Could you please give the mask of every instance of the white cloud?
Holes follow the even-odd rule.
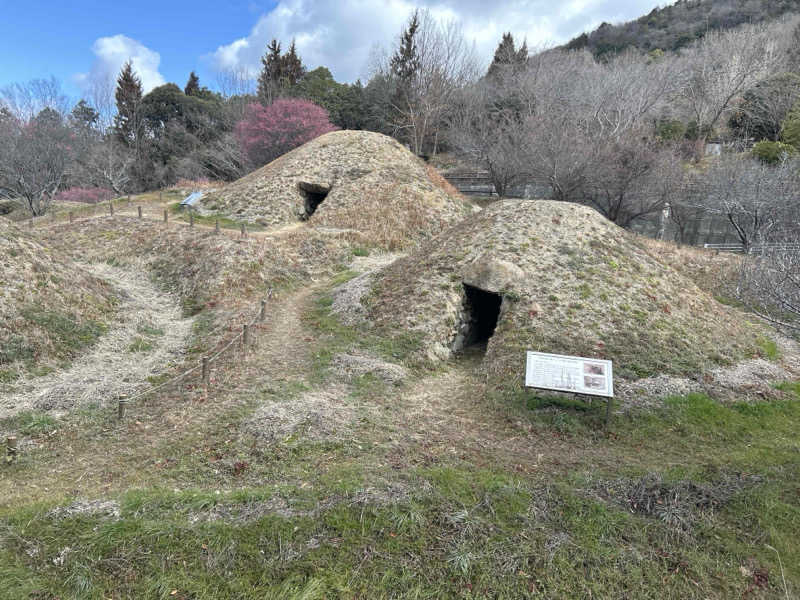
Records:
[[[494,2],[483,0],[386,0],[378,3],[373,0],[280,0],[276,7],[260,17],[249,34],[217,49],[211,57],[216,69],[243,68],[256,73],[260,68],[259,60],[271,39],[276,38],[285,44],[295,37],[299,52],[306,66],[312,68],[322,65],[329,67],[338,81],[350,81],[367,75],[366,66],[371,50],[376,43],[385,45],[393,41],[415,7],[426,8],[437,18],[460,20],[468,40],[474,40],[480,57],[488,64],[503,32],[511,30],[516,40],[526,39],[531,47],[563,42],[604,20],[612,22],[634,18],[645,13],[658,4],[656,0],[572,0],[562,3],[545,0],[509,0]]]
[[[144,93],[166,82],[159,71],[160,57],[159,53],[147,47],[140,42],[119,33],[118,35],[98,38],[91,47],[96,58],[89,72],[80,74],[76,76],[78,84],[85,88],[94,82],[111,81],[117,76],[125,62],[130,60],[134,70],[141,80]]]

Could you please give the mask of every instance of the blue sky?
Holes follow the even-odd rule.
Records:
[[[517,39],[526,38],[530,45],[561,42],[606,20],[612,22],[636,18],[658,4],[650,0],[568,0],[557,3],[547,0],[423,0],[415,3],[408,0],[282,0],[211,2],[200,0],[116,2],[89,0],[58,2],[35,0],[0,0],[0,85],[55,75],[71,97],[79,97],[88,75],[116,71],[125,58],[132,57],[148,88],[170,80],[183,86],[191,69],[198,71],[204,84],[215,88],[217,72],[226,69],[255,69],[267,43],[273,36],[287,42],[294,37],[307,67],[328,66],[339,81],[353,81],[368,74],[367,61],[375,44],[389,45],[415,6],[428,8],[436,17],[461,21],[466,36],[475,42],[480,57],[487,62],[503,31],[511,30]]]

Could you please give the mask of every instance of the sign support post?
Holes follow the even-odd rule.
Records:
[[[607,398],[605,421],[605,430],[609,425],[613,395],[613,363],[608,360],[527,351],[526,361],[525,387],[604,397]]]

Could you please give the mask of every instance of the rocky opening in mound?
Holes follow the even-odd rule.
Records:
[[[501,312],[502,298],[500,294],[475,287],[464,283],[464,302],[462,319],[457,328],[452,348],[455,353],[471,347],[485,351],[489,341],[494,333]]]
[[[330,187],[321,185],[304,182],[298,182],[298,188],[304,199],[303,212],[301,215],[301,220],[306,220],[314,214],[318,207],[326,198],[330,191]]]
[[[379,271],[361,296],[365,320],[378,330],[393,334],[404,331],[422,340],[418,358],[426,361],[445,359],[471,342],[489,338],[482,366],[496,386],[519,387],[526,350],[611,359],[615,364],[615,374],[631,381],[665,373],[698,379],[709,369],[738,362],[760,353],[759,339],[772,334],[766,328],[752,323],[745,314],[717,302],[688,279],[656,258],[638,237],[618,227],[585,206],[552,201],[518,200],[499,202],[441,233],[414,253]],[[349,293],[347,283],[337,295]]]
[[[431,169],[391,137],[364,131],[337,131],[322,136],[294,150],[256,171],[218,191],[207,194],[202,200],[202,210],[268,226],[290,225],[310,218],[314,227],[353,230],[360,233],[368,241],[387,249],[398,249],[415,246],[419,241],[432,237],[444,227],[461,219],[473,210],[473,206],[451,188]]]

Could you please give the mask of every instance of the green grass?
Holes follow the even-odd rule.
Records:
[[[155,347],[152,341],[140,337],[136,337],[128,347],[128,352],[133,353],[147,352],[151,351]]]
[[[20,311],[23,317],[28,321],[38,326],[48,336],[58,355],[62,357],[72,357],[76,352],[92,345],[107,329],[103,323],[91,320],[80,322],[75,315],[68,313],[63,313],[55,311],[46,311],[34,306],[27,306]]]
[[[331,312],[332,296],[325,294],[317,298],[314,308],[305,318],[306,324],[317,333],[317,340],[314,365],[313,379],[318,382],[324,377],[330,362],[337,353],[345,352],[356,348],[370,352],[391,362],[405,362],[420,348],[420,336],[405,332],[393,332],[392,336],[381,332],[369,331],[362,327],[349,327],[341,324],[337,317]],[[334,285],[340,285],[357,275],[351,271],[346,271],[334,277]]]
[[[780,356],[780,352],[776,342],[774,340],[764,337],[758,337],[757,342],[763,356],[769,360],[776,361]]]
[[[221,229],[240,230],[242,222],[220,215],[201,215],[195,212],[194,215],[194,222],[199,225],[214,227],[218,220]],[[175,202],[169,206],[169,210],[173,217],[180,221],[190,223],[189,209],[182,209],[179,202]],[[260,224],[246,222],[247,231],[256,232],[265,230],[266,228]]]
[[[36,411],[22,411],[13,417],[5,419],[0,422],[5,427],[26,436],[35,436],[56,429],[57,422],[55,418],[47,413]]]

